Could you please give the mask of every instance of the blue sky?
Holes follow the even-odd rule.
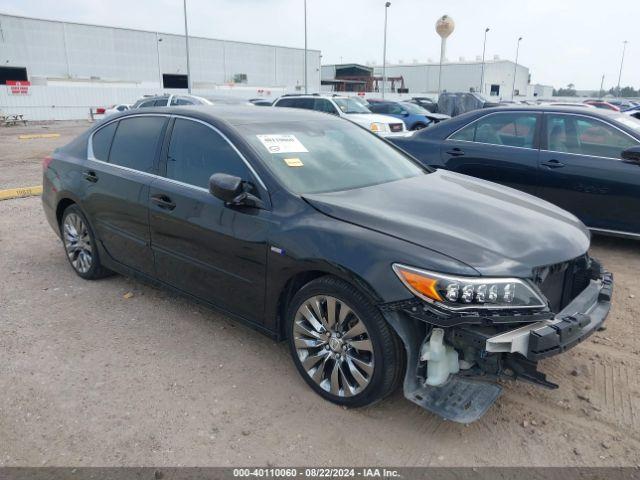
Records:
[[[437,59],[439,55],[439,39],[434,30],[435,20],[444,13],[450,15],[456,21],[456,29],[448,41],[448,58],[457,61],[460,56],[470,59],[482,54],[482,40],[485,27],[490,27],[487,44],[487,57],[514,58],[517,38],[523,36],[518,61],[530,68],[533,82],[564,86],[573,82],[578,89],[597,89],[604,73],[606,88],[617,84],[623,40],[629,40],[621,84],[640,88],[640,38],[636,34],[640,17],[640,0],[392,0],[389,15],[387,62]],[[303,0],[188,0],[190,33],[199,36],[303,47]],[[382,61],[384,0],[308,0],[308,47],[321,50],[324,63]],[[176,33],[183,32],[182,0],[0,0],[0,12],[28,16]]]

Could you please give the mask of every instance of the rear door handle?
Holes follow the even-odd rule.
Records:
[[[177,206],[171,200],[168,196],[160,194],[161,195],[155,195],[151,197],[151,201],[157,205],[160,208],[168,210],[172,210]]]
[[[557,168],[561,168],[565,166],[565,164],[555,159],[553,159],[540,163],[544,166],[553,169]]]
[[[462,156],[464,155],[464,151],[461,149],[457,147],[454,147],[454,148],[448,151],[446,151],[447,154],[451,156]]]
[[[94,183],[98,181],[98,177],[94,171],[86,171],[82,173],[84,177],[87,181]]]

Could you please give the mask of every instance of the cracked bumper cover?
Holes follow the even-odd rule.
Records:
[[[486,342],[486,351],[492,353],[519,353],[528,359],[535,361],[564,352],[584,340],[602,326],[609,312],[613,287],[613,275],[604,271],[599,279],[590,281],[589,285],[552,319],[533,323],[489,338]]]

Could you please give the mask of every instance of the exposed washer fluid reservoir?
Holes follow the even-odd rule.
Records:
[[[443,341],[444,335],[444,330],[440,328],[433,328],[429,341],[424,343],[421,352],[421,361],[427,361],[427,378],[425,384],[433,386],[440,386],[446,382],[450,374],[458,373],[459,369],[458,352],[450,346],[445,345]]]

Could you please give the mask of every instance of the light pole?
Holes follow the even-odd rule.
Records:
[[[484,35],[483,51],[482,58],[481,80],[480,88],[480,92],[482,95],[484,88],[484,81],[485,59],[485,55],[486,47],[487,33],[488,33],[490,29],[488,26],[485,30]]]
[[[387,81],[386,74],[386,52],[387,30],[387,11],[391,4],[388,0],[385,4],[385,13],[384,32],[383,55],[383,64],[382,87],[382,98],[385,99],[386,81]]]
[[[512,100],[514,99],[515,93],[515,86],[517,69],[518,59],[520,41],[524,38],[523,37],[519,37],[517,43],[517,47],[515,60],[514,69],[513,81],[512,90]]]
[[[304,0],[304,86],[305,94],[308,94],[307,71],[307,2],[308,1]]]
[[[604,82],[605,75],[603,74],[601,79],[601,83],[598,97],[601,98],[604,96],[603,86]]]
[[[620,89],[621,77],[624,59],[625,54],[626,46],[628,42],[626,39],[623,43],[623,48],[621,62],[620,66],[618,82],[617,87],[617,94],[619,98],[620,96]]]
[[[191,90],[192,82],[190,71],[189,45],[188,23],[187,20],[187,9],[186,0],[183,1],[184,11],[185,34],[186,48],[186,53],[187,75],[187,81],[188,93],[191,94]]]
[[[163,39],[159,37],[157,31],[156,34],[156,38],[157,56],[157,60],[159,80],[159,88],[162,89],[163,87],[163,79],[161,71],[160,56],[159,47],[160,41],[161,43]]]

